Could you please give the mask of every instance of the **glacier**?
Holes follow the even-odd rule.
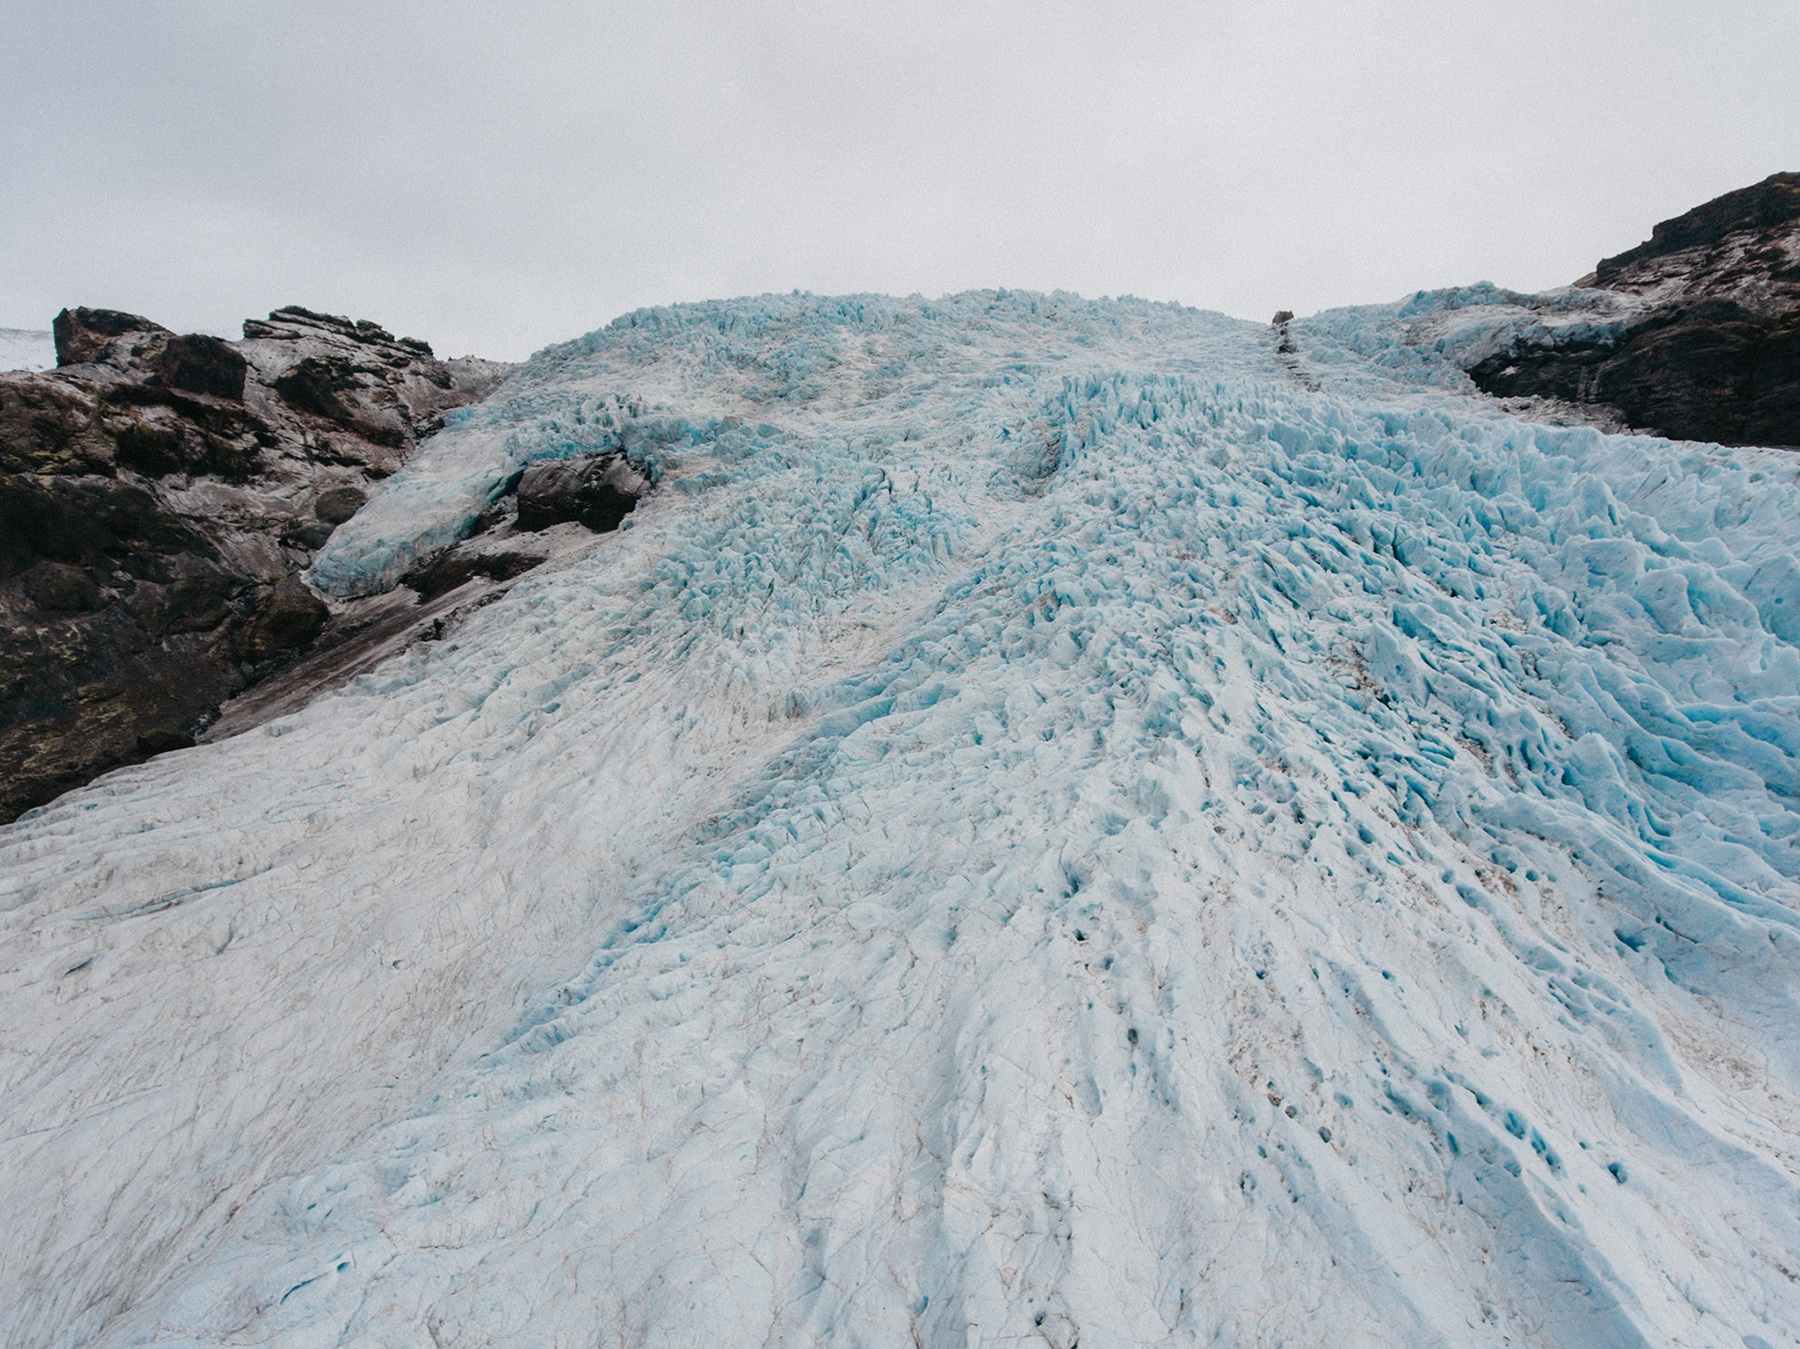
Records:
[[[1293,321],[1290,352],[1270,328],[1171,305],[1002,291],[924,298],[782,296],[645,310],[538,355],[487,402],[461,411],[315,559],[314,583],[341,596],[372,594],[460,535],[531,461],[622,448],[658,485],[623,527],[335,694],[253,731],[116,772],[0,830],[1,1341],[10,1346],[1468,1345],[1800,1345],[1800,474],[1793,456],[1526,422],[1473,391],[1461,368],[1528,328],[1588,337],[1622,321],[1616,296],[1471,288]]]
[[[0,327],[0,371],[41,371],[54,368],[56,361],[53,336],[49,330],[31,330]]]

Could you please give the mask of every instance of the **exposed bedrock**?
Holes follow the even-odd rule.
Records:
[[[313,553],[456,407],[484,398],[511,367],[482,359],[438,360],[424,342],[395,337],[378,326],[289,307],[245,324],[244,341],[177,334],[147,318],[114,310],[73,308],[55,317],[56,371],[0,373],[0,822],[112,768],[193,742],[224,702],[359,624],[353,606],[329,604],[300,579]]]
[[[1650,240],[1601,263],[1581,284],[1626,294],[1642,300],[1641,315],[1612,341],[1516,345],[1471,367],[1470,375],[1484,391],[1500,396],[1540,396],[1605,407],[1633,427],[1678,438],[1742,444],[1800,447],[1800,173],[1781,173],[1657,225]]]

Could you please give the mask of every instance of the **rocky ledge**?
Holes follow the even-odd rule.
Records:
[[[1744,445],[1800,447],[1800,173],[1778,173],[1751,187],[1730,193],[1656,226],[1650,240],[1603,262],[1575,285],[1614,292],[1633,301],[1634,317],[1622,332],[1603,341],[1520,343],[1487,358],[1468,371],[1480,388],[1499,397],[1540,397],[1593,406],[1627,426],[1676,438]]]
[[[192,742],[212,721],[222,703],[360,624],[359,617],[327,602],[300,579],[315,550],[453,409],[486,396],[512,367],[480,359],[438,360],[424,341],[396,337],[377,325],[289,307],[245,324],[242,341],[173,332],[143,317],[109,310],[69,309],[55,317],[56,370],[0,373],[0,821],[116,766]]]

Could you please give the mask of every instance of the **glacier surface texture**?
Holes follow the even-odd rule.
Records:
[[[317,558],[315,583],[344,595],[375,592],[462,532],[530,461],[623,448],[658,484],[625,527],[300,714],[113,774],[0,831],[0,1341],[14,1349],[140,1345],[523,1346],[1782,1345],[1800,1344],[1800,493],[1793,456],[1523,423],[1474,393],[1458,368],[1532,325],[1590,335],[1618,318],[1578,292],[1549,309],[1479,287],[1294,322],[1290,354],[1271,329],[1168,305],[996,292],[924,299],[780,297],[643,311],[537,357],[486,403],[460,413]]]
[[[28,330],[0,328],[0,371],[22,370],[27,371],[40,371],[55,368],[55,353],[52,333],[46,330]]]

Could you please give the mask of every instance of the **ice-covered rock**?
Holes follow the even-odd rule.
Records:
[[[1509,330],[1618,322],[1626,300],[1469,292],[1267,326],[1143,302],[983,291],[938,301],[790,296],[644,311],[538,357],[493,400],[454,418],[318,554],[321,582],[374,593],[462,536],[529,464],[618,451],[658,485],[617,532],[590,536],[448,632],[261,729],[119,771],[0,832],[0,1062],[10,1149],[0,1185],[0,1337],[9,1345],[550,1345],[1787,1344],[1800,1324],[1800,645],[1800,473],[1792,456],[1520,422],[1474,391],[1461,362]]]

